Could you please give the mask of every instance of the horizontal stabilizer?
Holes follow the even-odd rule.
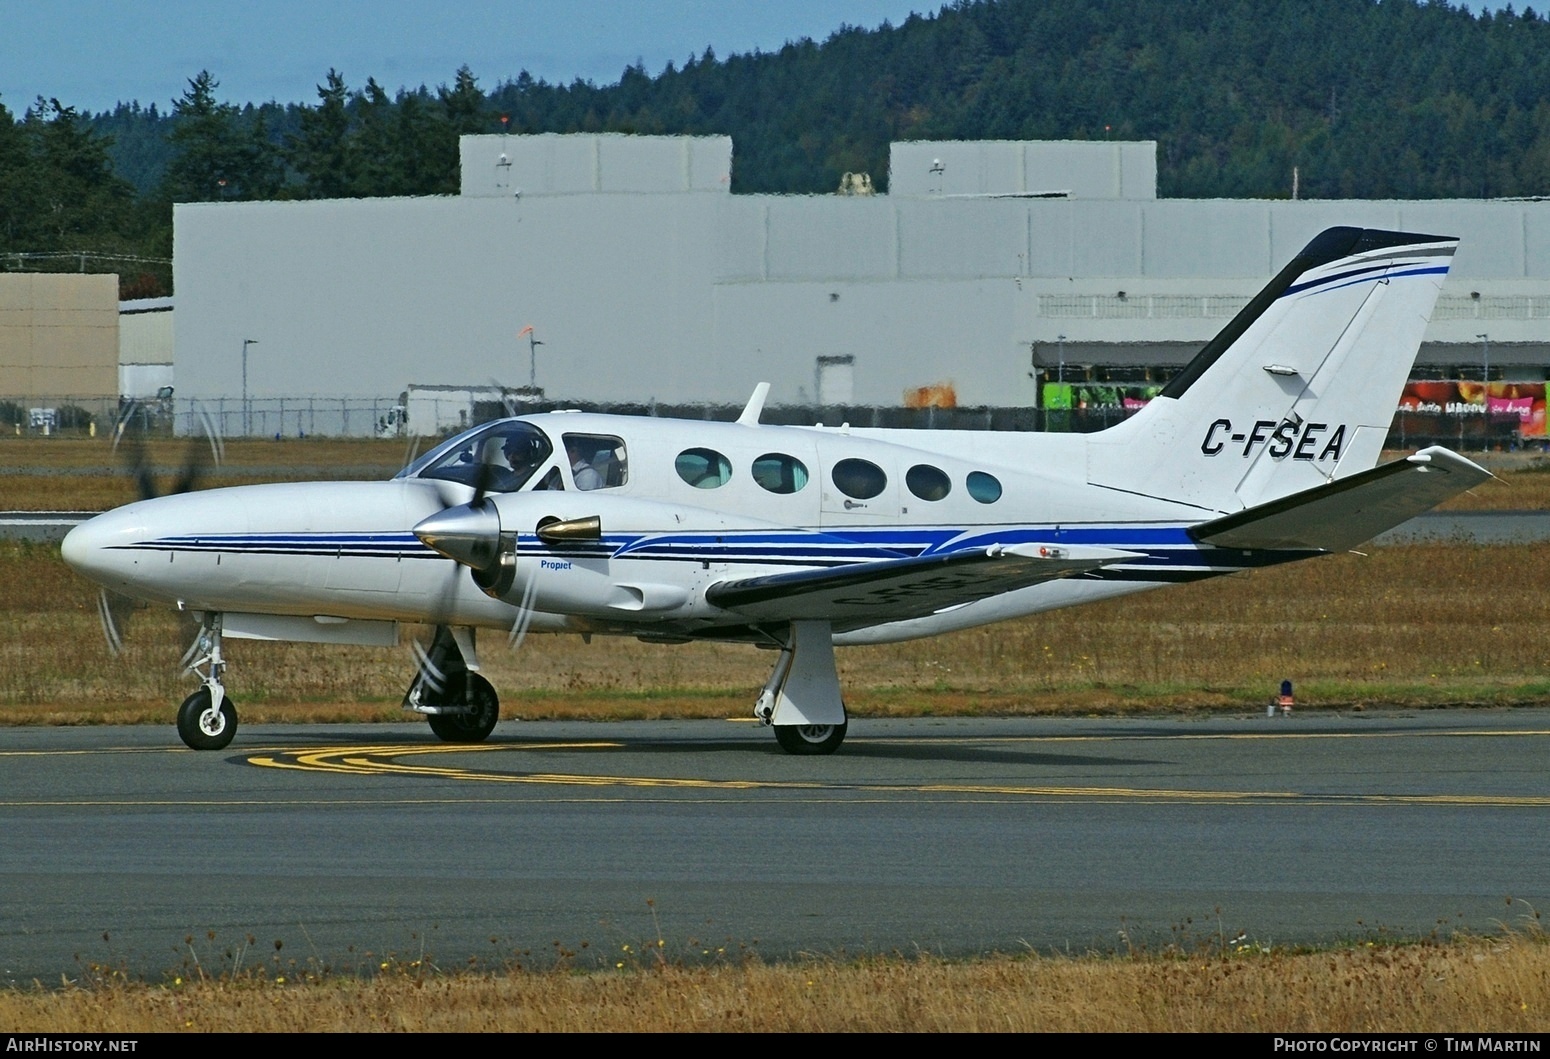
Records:
[[[719,583],[708,588],[705,596],[710,603],[757,621],[828,620],[837,622],[906,620],[1001,593],[1136,558],[1138,554],[1112,549],[1034,543],[992,547],[778,574]]]
[[[1492,476],[1490,472],[1448,449],[1432,446],[1406,458],[1198,525],[1191,533],[1200,542],[1221,547],[1249,549],[1316,549],[1330,551],[1347,550],[1399,525]]]

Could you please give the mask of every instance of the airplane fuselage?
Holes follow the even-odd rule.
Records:
[[[660,638],[749,638],[748,624],[707,601],[705,590],[723,579],[955,551],[981,542],[1100,546],[1138,552],[1144,557],[1083,576],[1055,580],[902,621],[836,626],[836,644],[911,639],[1303,555],[1253,556],[1195,543],[1187,528],[1212,512],[1102,487],[1060,473],[1079,437],[885,431],[702,423],[687,444],[684,422],[559,412],[522,418],[548,439],[552,454],[517,491],[490,495],[505,527],[512,527],[533,631],[612,633]],[[474,495],[470,484],[423,476],[423,466],[390,481],[275,484],[208,490],[135,503],[93,520],[71,536],[65,551],[71,562],[114,591],[195,611],[367,622],[425,622],[507,628],[515,622],[522,591],[491,599],[455,563],[423,544],[412,531],[423,520]],[[567,443],[576,437],[613,439],[626,464],[618,483],[579,490]],[[569,520],[599,513],[602,533],[594,540],[552,543],[529,532],[543,519]],[[689,480],[710,465],[709,480]]]

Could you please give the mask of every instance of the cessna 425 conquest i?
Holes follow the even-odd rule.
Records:
[[[1457,241],[1448,237],[1335,227],[1317,236],[1136,416],[1097,434],[1007,433],[771,426],[759,422],[768,386],[762,383],[735,424],[556,412],[483,424],[438,445],[389,481],[260,485],[183,493],[129,504],[77,526],[62,544],[66,562],[110,591],[191,611],[203,622],[190,667],[203,681],[178,711],[179,734],[191,748],[218,749],[231,742],[238,720],[225,684],[224,637],[393,645],[401,622],[433,624],[437,632],[404,698],[444,741],[482,741],[498,720],[497,693],[478,672],[475,629],[631,636],[658,643],[715,640],[760,644],[779,653],[753,709],[789,753],[832,753],[848,726],[835,666],[834,646],[906,640],[1350,548],[1490,476],[1450,450],[1433,447],[1379,467],[1379,452]]]

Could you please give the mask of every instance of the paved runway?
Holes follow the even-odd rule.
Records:
[[[353,968],[423,954],[445,968],[510,960],[549,967],[559,945],[586,966],[630,959],[659,937],[673,959],[753,950],[768,959],[801,953],[1081,951],[1245,935],[1242,944],[1307,942],[1521,925],[1530,907],[1550,907],[1549,784],[1550,710],[1252,716],[1217,720],[1075,719],[856,721],[842,753],[830,758],[788,758],[758,726],[738,722],[505,723],[479,748],[426,744],[424,725],[245,727],[225,753],[191,753],[164,727],[0,729],[0,982],[57,981],[95,962],[157,975],[199,959],[207,968],[272,956]]]

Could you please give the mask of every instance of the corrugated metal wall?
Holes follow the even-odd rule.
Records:
[[[537,383],[552,396],[592,401],[737,402],[761,379],[773,382],[772,402],[811,400],[819,356],[853,356],[856,402],[895,405],[912,388],[950,382],[962,404],[1033,404],[1033,368],[1041,343],[1203,343],[1228,315],[1317,232],[1336,223],[1427,231],[1464,237],[1445,299],[1481,294],[1498,313],[1488,326],[1493,341],[1550,343],[1550,321],[1533,314],[1533,297],[1550,283],[1550,202],[1308,202],[1155,200],[1122,175],[1119,197],[1058,199],[922,196],[734,196],[720,192],[731,154],[725,138],[509,137],[503,149],[536,190],[496,195],[500,137],[467,137],[463,156],[483,158],[488,193],[438,198],[178,206],[174,219],[178,304],[176,371],[178,396],[239,396],[242,342],[249,338],[249,395],[381,396],[414,384],[526,384],[529,370],[528,324],[537,334]],[[1439,316],[1427,339],[1467,347],[1485,330],[1474,315]],[[1150,145],[1103,145],[1109,161],[1138,171]],[[895,145],[898,160],[931,145]]]

